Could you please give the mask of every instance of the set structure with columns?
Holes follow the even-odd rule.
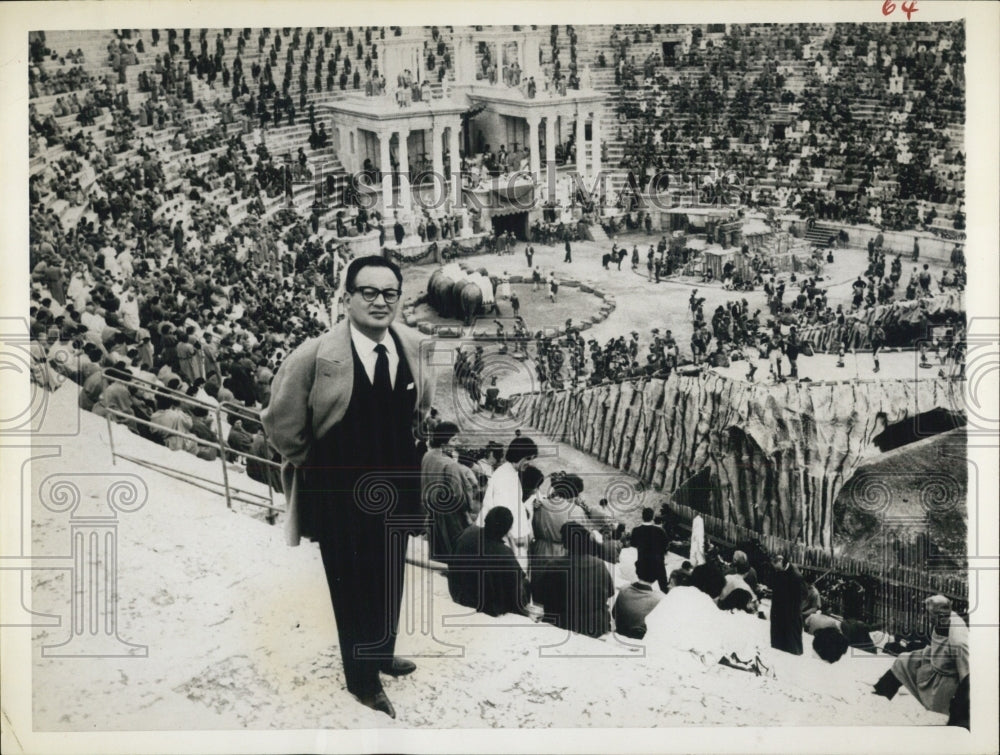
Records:
[[[435,100],[426,104],[426,108],[413,107],[401,110],[388,103],[368,98],[364,100],[344,100],[326,106],[336,123],[339,136],[338,156],[346,171],[353,174],[365,173],[379,182],[383,208],[407,215],[412,209],[413,173],[432,172],[435,192],[447,191],[452,203],[460,202],[460,142],[462,107],[448,100]]]
[[[388,92],[384,97],[348,94],[316,108],[332,121],[327,130],[334,133],[339,161],[348,173],[369,177],[366,190],[377,197],[387,218],[397,213],[402,220],[412,214],[415,192],[424,200],[430,188],[435,200],[454,207],[463,207],[462,154],[469,156],[473,173],[484,177],[478,157],[484,152],[507,154],[500,170],[509,174],[529,172],[535,184],[535,199],[548,200],[549,166],[555,171],[557,147],[575,145],[575,158],[558,170],[578,173],[590,185],[602,170],[601,151],[602,137],[601,120],[606,94],[589,88],[556,91],[545,79],[538,55],[544,34],[539,31],[488,29],[477,31],[456,29],[453,39],[455,80],[426,98],[400,105]],[[391,86],[407,70],[419,78],[422,73],[423,37],[406,31],[399,37],[387,41],[382,62],[384,74]],[[507,67],[507,77],[483,76],[484,61],[496,68]]]

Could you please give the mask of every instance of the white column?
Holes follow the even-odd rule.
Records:
[[[459,153],[460,149],[459,145],[460,141],[459,136],[461,127],[461,123],[460,119],[456,119],[449,127],[449,150],[450,154],[449,179],[452,183],[452,196],[455,207],[460,206],[461,200],[462,181],[460,174],[461,165]]]
[[[398,135],[399,143],[398,152],[400,184],[399,204],[402,211],[408,213],[411,206],[409,175],[408,148],[407,142],[409,134],[409,130],[404,128],[400,130]]]
[[[341,124],[338,128],[338,134],[337,155],[345,169],[350,172],[356,172],[355,168],[350,158],[348,142],[348,134],[350,130],[349,126],[345,124]]]
[[[576,136],[575,143],[576,149],[576,163],[577,171],[583,179],[586,175],[586,163],[585,124],[586,114],[581,111],[577,111]]]
[[[538,143],[538,136],[539,116],[535,115],[527,119],[528,126],[529,154],[529,168],[532,175],[533,179],[538,180],[540,171],[540,159]]]
[[[388,216],[391,211],[393,203],[392,172],[390,150],[390,142],[392,131],[384,130],[378,133],[379,138],[380,156],[380,167],[382,178],[383,200],[383,215]]]
[[[556,137],[555,126],[556,116],[552,114],[546,116],[545,120],[546,148],[546,163],[550,164],[555,162],[555,155]]]
[[[434,124],[431,129],[432,148],[431,152],[432,162],[432,170],[436,176],[440,176],[443,172],[442,131],[440,125]]]
[[[592,115],[592,138],[591,142],[592,156],[592,173],[593,177],[598,176],[602,168],[601,155],[601,144],[600,113],[595,111]]]
[[[447,187],[444,182],[443,167],[442,127],[436,123],[430,128],[431,138],[431,148],[432,170],[434,177],[432,180],[434,202],[445,197],[447,192]],[[440,195],[436,188],[440,186]],[[437,183],[440,179],[442,183]]]

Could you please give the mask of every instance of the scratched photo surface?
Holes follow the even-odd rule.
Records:
[[[996,656],[970,649],[970,634],[996,630],[983,595],[996,561],[978,530],[994,518],[995,467],[977,463],[996,446],[997,318],[978,314],[969,297],[996,262],[982,264],[968,174],[994,155],[972,153],[968,16],[922,16],[928,3],[885,3],[857,19],[771,23],[723,20],[593,24],[566,6],[548,23],[447,25],[447,14],[362,15],[356,25],[332,26],[330,14],[214,14],[117,29],[110,20],[67,30],[51,12],[28,28],[22,68],[28,105],[16,118],[27,156],[21,309],[2,312],[3,361],[31,387],[3,419],[4,483],[13,493],[4,540],[4,632],[21,632],[31,663],[22,691],[32,733],[282,731],[619,730],[607,747],[626,750],[630,728],[843,726],[864,747],[866,729],[924,730],[947,751],[971,751],[970,710],[982,710],[970,669],[996,668]]]

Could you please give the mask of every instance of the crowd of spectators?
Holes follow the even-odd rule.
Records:
[[[127,86],[100,80],[78,100],[76,91],[44,120],[32,111],[29,127],[41,151],[62,143],[67,149],[34,174],[29,183],[30,206],[31,327],[34,380],[51,389],[68,379],[81,384],[81,406],[103,413],[113,407],[113,418],[150,439],[209,458],[218,450],[193,442],[190,434],[212,442],[220,432],[228,448],[247,451],[259,429],[252,414],[267,403],[269,377],[291,347],[329,327],[336,258],[347,254],[334,238],[319,235],[319,213],[306,217],[290,208],[268,215],[263,201],[284,191],[291,166],[275,160],[263,144],[249,151],[240,128],[232,134],[221,120],[201,133],[190,131],[189,111],[175,93],[177,81],[168,76],[163,92],[148,91],[136,111],[129,107]],[[102,140],[95,131],[46,130],[46,120],[54,124],[90,101],[112,121]],[[168,142],[153,137],[161,124],[145,110],[155,100],[161,112],[186,125]],[[231,409],[218,416],[210,409],[228,403],[251,411]],[[65,214],[52,205],[63,200],[75,213]],[[227,207],[245,201],[242,211],[231,217]]]
[[[732,172],[740,177],[741,199],[745,205],[772,206],[799,212],[802,218],[876,224],[891,230],[964,231],[964,159],[960,142],[948,132],[964,126],[964,34],[961,24],[936,24],[932,32],[914,27],[855,24],[781,27],[729,25],[724,33],[707,34],[697,27],[664,27],[631,34],[613,31],[610,39],[620,94],[618,107],[625,153],[622,165],[641,177],[666,172],[676,184]],[[641,41],[662,43],[674,53],[665,61],[659,50],[635,56],[633,45]],[[948,217],[939,217],[938,204],[948,206]]]

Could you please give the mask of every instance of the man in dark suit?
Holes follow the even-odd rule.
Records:
[[[665,567],[665,556],[669,542],[665,531],[661,526],[654,524],[654,512],[652,508],[645,507],[642,513],[643,523],[633,529],[630,538],[630,542],[637,550],[636,570],[638,575],[640,568],[649,576],[649,581],[657,582],[662,592],[667,593],[669,588]]]
[[[399,676],[413,672],[416,664],[394,656],[408,534],[421,528],[420,467],[413,433],[429,412],[434,382],[418,333],[393,323],[401,294],[402,275],[397,265],[376,255],[354,259],[346,270],[343,303],[348,317],[326,334],[303,343],[282,363],[272,383],[271,402],[261,416],[270,442],[284,458],[283,485],[289,504],[288,525],[289,543],[296,546],[301,534],[318,541],[335,614],[347,689],[367,706],[395,718],[395,712],[383,690],[379,673]]]

